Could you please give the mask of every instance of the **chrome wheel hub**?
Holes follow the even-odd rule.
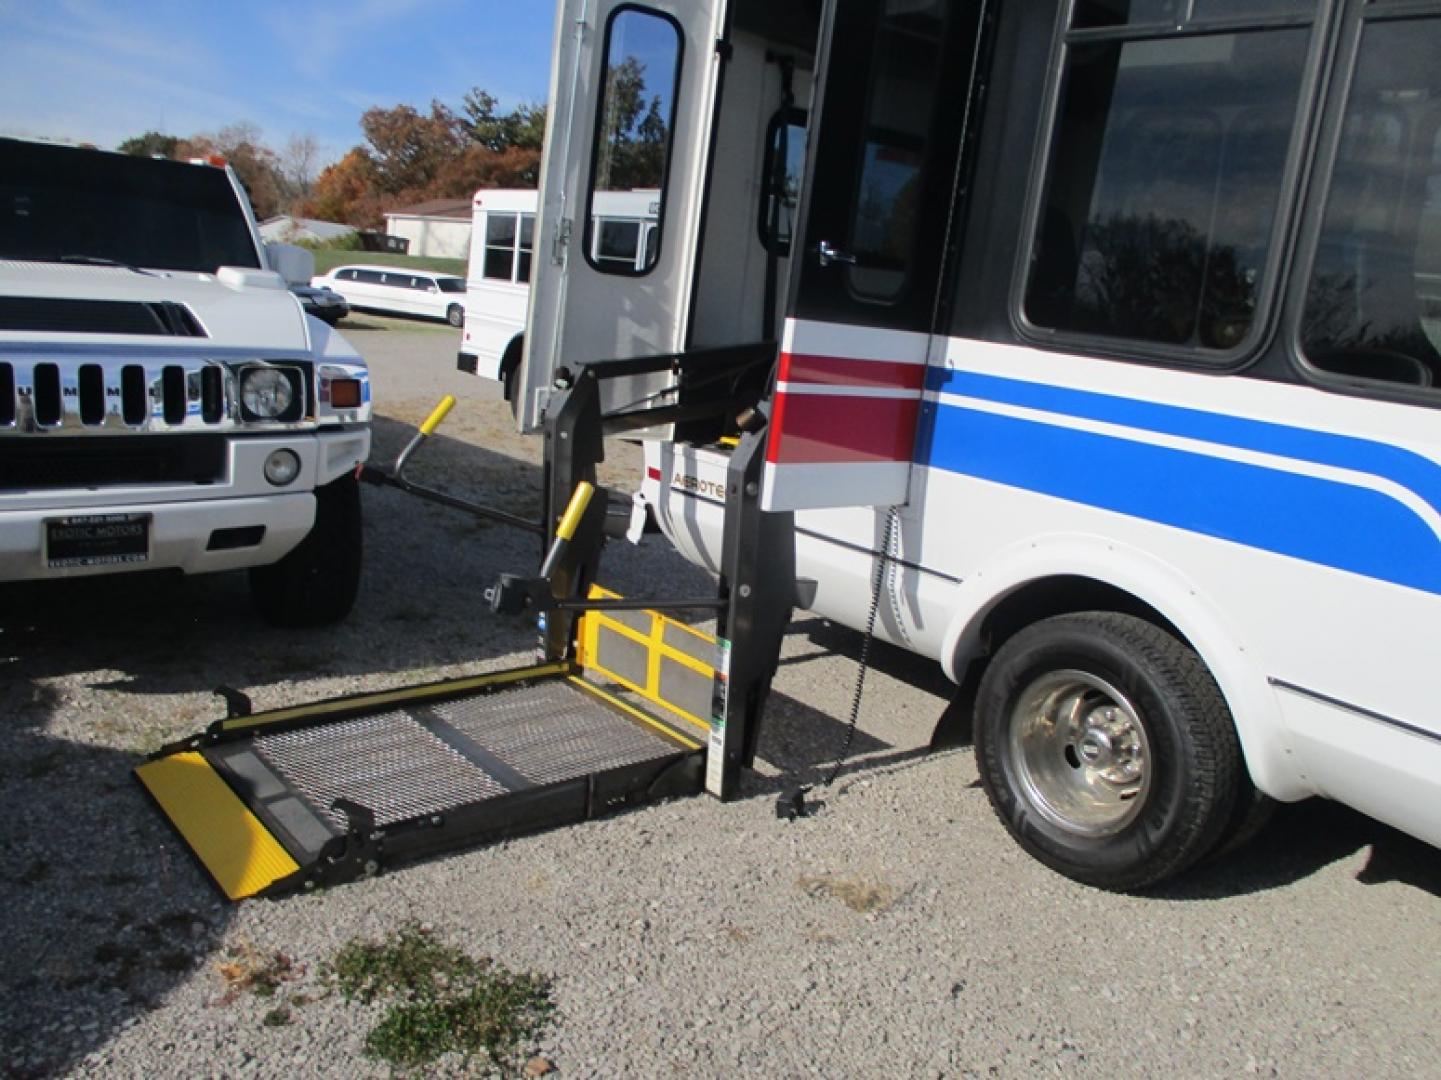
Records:
[[[1120,831],[1138,815],[1151,785],[1151,755],[1146,729],[1133,705],[1119,690],[1090,673],[1074,670],[1052,672],[1031,683],[1019,697],[1011,718],[1008,747],[1012,775],[1016,776],[1021,794],[1030,807],[1053,825],[1079,835],[1101,837]]]

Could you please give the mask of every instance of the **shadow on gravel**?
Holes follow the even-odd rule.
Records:
[[[329,677],[395,675],[484,660],[530,649],[536,639],[530,618],[497,618],[486,608],[482,593],[504,572],[532,572],[541,558],[541,543],[534,535],[419,500],[397,490],[366,485],[362,489],[365,551],[361,593],[349,618],[335,626],[309,630],[280,630],[267,626],[253,611],[243,571],[188,578],[173,573],[133,574],[55,582],[0,585],[0,642],[14,675],[36,680],[85,673],[89,687],[136,695],[206,693],[222,682],[240,689]],[[540,465],[439,434],[431,438],[408,471],[413,480],[528,517],[539,516]],[[674,554],[659,537],[650,537],[640,549],[621,542],[609,546],[601,579],[624,593],[643,593],[656,578],[675,581],[675,591],[710,589],[709,578]],[[389,463],[414,432],[414,427],[381,417],[376,420],[374,461]],[[219,713],[186,717],[199,727]],[[301,689],[286,695],[287,702],[307,698]]]
[[[1441,866],[1433,847],[1337,803],[1320,798],[1278,806],[1270,822],[1249,844],[1215,861],[1194,868],[1175,883],[1149,893],[1156,898],[1181,901],[1208,900],[1248,894],[1283,887],[1310,876],[1329,865],[1369,848],[1365,865],[1356,873],[1356,880],[1364,884],[1400,883],[1441,897]]]
[[[198,872],[129,774],[140,756],[69,742],[43,734],[47,723],[66,703],[53,689],[27,681],[11,679],[0,690],[0,715],[4,716],[6,750],[0,770],[0,817],[5,823],[0,849],[0,1000],[0,1077],[25,1078],[63,1075],[79,1067],[86,1056],[156,1006],[173,987],[189,978],[215,949],[230,917],[229,909]]]
[[[773,691],[767,706],[758,746],[758,757],[780,771],[777,777],[748,773],[743,791],[754,796],[788,793],[822,783],[844,751],[845,759],[837,773],[837,780],[881,772],[928,756],[927,746],[895,746],[858,729],[847,744],[848,713],[830,715],[780,692]],[[936,697],[936,716],[925,718],[927,730],[937,722],[954,689],[934,662],[882,641],[873,641],[868,656],[868,670],[898,680]],[[783,658],[781,667],[796,667],[828,655],[849,657],[854,666],[845,674],[851,688],[858,674],[863,642],[861,633],[802,612],[788,633],[802,638],[819,651]],[[861,707],[860,720],[885,707],[884,699],[873,683],[867,683]]]
[[[500,620],[486,611],[481,592],[503,571],[530,571],[541,557],[538,538],[418,501],[398,491],[368,487],[363,491],[366,553],[361,595],[352,614],[338,626],[300,632],[271,629],[253,613],[243,572],[187,579],[177,574],[140,574],[0,587],[0,723],[6,742],[0,777],[0,1077],[58,1076],[81,1068],[85,1057],[142,1016],[214,954],[232,912],[130,774],[147,752],[202,728],[225,711],[208,693],[221,682],[256,694],[263,708],[347,693],[364,676],[372,687],[430,680],[439,668],[529,652],[535,638],[530,619]],[[538,463],[438,434],[415,461],[414,479],[528,514],[537,506]],[[690,569],[665,547],[649,543],[640,550],[617,544],[620,588]],[[375,420],[375,459],[387,463],[414,432],[413,426],[382,417]]]

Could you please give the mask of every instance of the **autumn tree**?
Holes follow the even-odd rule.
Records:
[[[348,224],[361,228],[373,228],[382,221],[382,203],[384,196],[379,192],[373,159],[365,149],[356,146],[337,162],[322,170],[316,180],[309,196],[302,199],[295,210],[300,216]]]
[[[432,101],[429,114],[425,116],[409,105],[399,105],[391,109],[373,108],[363,113],[360,126],[370,146],[368,151],[379,190],[385,194],[429,192],[445,166],[464,152],[467,142],[464,124],[451,110],[439,101]]]
[[[546,118],[545,106],[524,104],[507,113],[499,111],[496,97],[476,87],[465,95],[462,115],[436,100],[423,112],[409,105],[370,108],[359,119],[365,142],[316,174],[319,149],[313,135],[291,136],[280,155],[264,145],[254,124],[242,123],[181,140],[152,131],[126,141],[121,148],[130,153],[160,153],[177,158],[224,156],[232,166],[249,194],[257,216],[263,219],[287,211],[303,216],[340,222],[364,229],[381,227],[385,211],[405,204],[440,198],[465,198],[481,187],[534,187],[538,184]]]
[[[253,123],[241,122],[223,128],[213,134],[198,134],[178,141],[172,156],[181,160],[219,155],[232,167],[248,195],[257,218],[263,220],[281,213],[288,208],[279,156],[261,141],[259,130]]]

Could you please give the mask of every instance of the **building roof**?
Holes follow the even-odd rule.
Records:
[[[467,199],[443,199],[431,200],[405,207],[396,208],[385,213],[385,217],[422,217],[456,219],[470,219],[472,211],[471,200]]]
[[[259,224],[263,237],[285,234],[308,234],[320,240],[334,239],[348,235],[357,231],[353,226],[314,219],[295,217],[288,215],[281,215],[267,219]]]

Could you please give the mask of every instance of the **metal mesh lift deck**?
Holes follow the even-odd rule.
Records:
[[[712,612],[725,635],[720,640],[648,608],[657,601],[627,601],[592,586],[608,514],[605,498],[592,501],[595,463],[602,459],[598,375],[587,366],[551,401],[546,430],[546,510],[539,523],[417,486],[401,476],[407,456],[430,435],[453,403],[449,397],[425,421],[389,473],[366,467],[364,475],[420,496],[537,532],[554,537],[535,577],[505,574],[485,596],[495,614],[543,613],[542,664],[502,672],[314,703],[252,715],[246,696],[223,687],[230,714],[198,735],[164,748],[134,772],[225,894],[235,900],[339,883],[441,852],[578,821],[639,802],[705,790],[722,799],[734,792],[740,771],[754,759],[755,734],[795,589],[792,521],[758,511],[764,424],[741,435],[729,469],[724,567],[715,596],[669,598],[659,606]],[[610,377],[679,361],[668,355],[611,365]],[[632,704],[583,677],[601,677],[644,703]],[[625,417],[624,431],[650,422],[654,409]]]
[[[631,705],[581,677],[575,665],[558,663],[219,721],[204,737],[168,749],[136,770],[138,777],[228,898],[270,895],[355,879],[390,866],[450,850],[593,817],[623,806],[700,790],[704,735],[681,716],[664,719]]]

